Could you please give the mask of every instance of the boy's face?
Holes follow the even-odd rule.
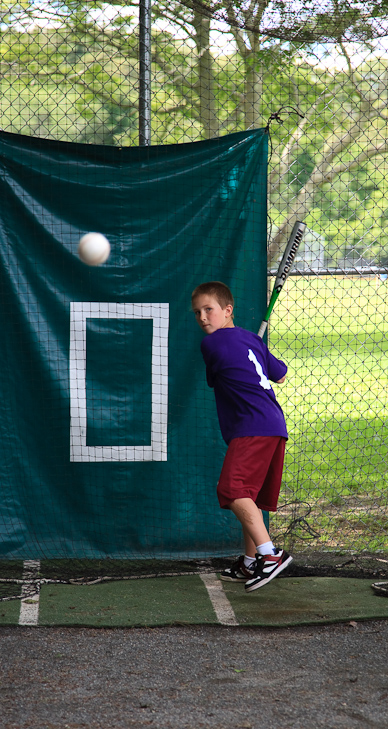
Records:
[[[201,294],[196,297],[193,302],[193,310],[197,321],[202,330],[207,334],[211,334],[219,329],[229,327],[234,327],[232,315],[233,311],[233,305],[228,305],[223,309],[215,297],[205,294]]]

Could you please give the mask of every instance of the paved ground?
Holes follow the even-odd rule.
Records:
[[[0,726],[4,729],[127,729],[153,726],[160,729],[322,729],[388,729],[388,621],[355,622],[336,625],[279,629],[208,626],[126,629],[0,627]]]

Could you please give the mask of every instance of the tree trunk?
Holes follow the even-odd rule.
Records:
[[[263,87],[262,67],[256,59],[256,54],[260,47],[260,41],[259,34],[252,34],[251,43],[251,51],[246,50],[244,61],[246,75],[245,80],[244,113],[244,119],[245,129],[253,129],[262,126],[261,115],[261,102]]]
[[[210,52],[210,18],[202,14],[200,10],[194,9],[193,25],[195,29],[195,40],[198,57],[198,77],[197,88],[199,100],[199,109],[200,119],[203,129],[203,138],[209,138],[216,136],[219,132],[219,124],[216,112],[216,107],[214,95],[213,59]]]

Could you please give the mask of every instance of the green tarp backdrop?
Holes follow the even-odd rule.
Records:
[[[266,306],[266,217],[267,131],[260,129],[197,143],[147,148],[118,148],[73,144],[0,133],[1,177],[0,244],[1,290],[1,360],[0,375],[1,441],[0,556],[16,558],[213,556],[234,553],[240,549],[240,531],[232,515],[219,509],[215,489],[225,447],[219,433],[213,394],[205,382],[205,372],[199,348],[202,335],[189,308],[191,290],[203,280],[224,280],[236,296],[236,323],[257,331]],[[102,231],[111,242],[111,256],[102,267],[87,267],[76,254],[80,236],[87,231]]]

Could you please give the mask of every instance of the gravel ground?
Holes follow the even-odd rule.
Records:
[[[388,729],[388,620],[327,626],[280,629],[257,629],[181,626],[151,629],[0,628],[0,729],[123,729],[153,726],[159,729],[317,729]]]

